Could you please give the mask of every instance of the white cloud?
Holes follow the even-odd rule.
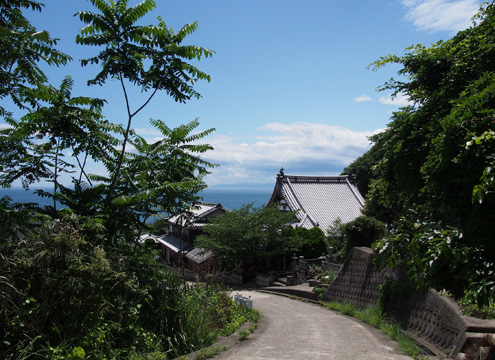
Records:
[[[158,130],[154,128],[137,128],[133,130],[139,135],[145,137],[145,136],[154,135],[155,137],[159,137],[162,136],[161,132]]]
[[[272,183],[280,167],[286,168],[288,173],[304,171],[304,174],[313,174],[326,175],[339,173],[350,163],[369,149],[370,145],[368,137],[383,130],[357,132],[338,126],[300,122],[290,124],[270,123],[258,129],[261,134],[251,143],[242,142],[237,138],[231,136],[219,135],[205,140],[216,149],[204,155],[207,160],[221,164],[219,168],[213,170],[206,180],[209,185],[244,183]],[[266,131],[274,134],[267,136]]]
[[[394,97],[390,96],[392,95],[384,96],[380,97],[379,102],[383,104],[389,105],[393,105],[402,107],[410,105],[412,105],[412,103],[406,95],[402,94],[399,94]]]
[[[432,32],[443,31],[456,32],[467,28],[472,25],[471,17],[478,12],[481,1],[473,0],[403,0],[402,3],[407,9],[406,20],[411,22],[418,28],[423,31]]]
[[[366,95],[361,95],[361,96],[354,98],[354,102],[361,102],[372,101],[371,97],[370,97]]]

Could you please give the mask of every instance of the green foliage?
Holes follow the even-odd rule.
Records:
[[[217,346],[213,346],[208,348],[200,350],[197,354],[196,357],[197,360],[202,360],[206,359],[211,358],[225,350],[227,350],[227,346],[221,347]]]
[[[167,354],[162,352],[155,351],[150,353],[142,354],[133,353],[129,355],[129,360],[166,360],[167,358]]]
[[[183,281],[154,262],[146,248],[133,249],[125,244],[116,248],[96,246],[83,237],[77,229],[78,223],[71,221],[46,222],[35,242],[31,239],[14,242],[4,238],[1,243],[0,282],[0,302],[5,305],[0,309],[0,356],[7,358],[13,354],[24,353],[28,357],[38,353],[50,358],[77,358],[84,355],[100,358],[121,358],[131,354],[148,354],[143,358],[155,358],[162,353],[180,354],[191,352],[212,344],[219,334],[228,335],[234,332],[246,321],[256,321],[260,313],[236,305],[226,292],[213,288],[206,290],[199,286],[184,286]]]
[[[327,231],[328,235],[327,239],[328,247],[333,248],[334,252],[333,256],[335,257],[337,261],[343,261],[347,255],[345,252],[344,254],[346,241],[345,240],[345,233],[344,224],[340,218],[337,218],[330,227]]]
[[[158,345],[157,336],[150,331],[149,325],[142,322],[147,310],[142,305],[153,293],[139,283],[139,279],[123,266],[113,268],[109,255],[103,248],[94,246],[83,238],[76,229],[77,223],[56,221],[45,223],[35,242],[30,239],[13,244],[3,238],[2,244],[10,247],[10,256],[3,261],[0,273],[4,275],[2,285],[2,303],[7,304],[2,309],[2,341],[0,353],[4,356],[29,349],[34,353],[60,345],[59,350],[63,356],[66,351],[74,356],[83,352],[113,357],[121,353],[124,348],[133,347],[149,350]],[[136,258],[136,263],[147,262],[144,258]]]
[[[329,302],[331,303],[325,303],[325,306],[333,310],[338,311],[345,315],[351,316],[351,317],[355,316],[357,310],[355,306],[349,303]]]
[[[91,64],[101,64],[101,70],[94,79],[88,81],[88,85],[102,85],[109,79],[114,79],[120,82],[125,97],[128,119],[126,128],[123,134],[122,150],[111,172],[110,191],[115,187],[121,175],[120,172],[126,156],[125,150],[131,134],[131,124],[133,119],[149,102],[159,90],[164,91],[176,101],[181,102],[200,97],[193,87],[198,80],[211,80],[208,75],[185,61],[199,60],[203,57],[211,56],[213,52],[198,46],[186,46],[180,45],[185,37],[195,31],[197,27],[196,23],[186,25],[176,33],[167,27],[164,21],[159,17],[159,25],[137,26],[138,21],[157,6],[153,0],[145,0],[131,8],[126,0],[111,1],[101,0],[90,0],[100,13],[84,11],[79,12],[79,19],[87,25],[76,38],[76,42],[83,45],[104,46],[103,50],[96,56],[81,60],[82,67]],[[124,80],[142,88],[143,93],[151,89],[151,94],[145,102],[134,111],[131,109]]]
[[[242,340],[246,340],[247,338],[251,333],[251,331],[247,329],[242,329],[237,332],[239,336],[239,338],[242,342]]]
[[[47,193],[43,195],[53,197],[55,210],[56,193],[59,187],[59,177],[62,172],[74,174],[76,165],[64,160],[64,152],[71,151],[78,164],[78,172],[74,177],[80,180],[84,177],[88,181],[84,166],[88,157],[97,161],[107,157],[109,152],[113,151],[112,146],[116,141],[109,135],[106,122],[102,120],[101,111],[104,101],[87,97],[72,97],[71,93],[74,82],[70,77],[66,77],[58,89],[51,86],[40,85],[37,89],[32,91],[32,100],[40,103],[36,109],[23,116],[19,122],[9,121],[10,127],[0,131],[0,146],[2,150],[0,160],[3,166],[0,173],[0,186],[9,188],[14,181],[21,180],[23,185],[26,190],[30,184],[42,180],[48,180],[53,182],[54,188],[53,194]]]
[[[313,288],[313,292],[315,292],[317,294],[324,294],[326,292],[326,288],[322,287],[315,287]]]
[[[40,12],[43,5],[37,1],[25,0],[4,0],[0,5],[1,16],[0,21],[0,49],[2,56],[0,60],[0,99],[10,97],[14,104],[21,108],[32,105],[33,101],[28,97],[31,89],[47,82],[47,78],[40,67],[40,63],[57,66],[64,65],[71,60],[70,56],[64,54],[56,49],[57,39],[51,37],[47,31],[38,31],[23,14],[24,9],[29,9]],[[0,116],[5,117],[10,116],[4,107],[0,105]]]
[[[253,332],[257,329],[258,325],[258,323],[252,323],[249,327],[249,331],[252,332]]]
[[[457,229],[446,229],[445,225],[422,219],[416,214],[411,214],[411,216],[402,218],[398,224],[391,230],[390,234],[376,243],[376,247],[383,262],[391,266],[405,268],[412,283],[416,288],[428,286],[438,290],[447,290],[459,299],[468,294],[481,306],[488,303],[493,294],[495,279],[491,264],[487,263],[485,259],[486,255],[478,248],[470,246],[464,241],[463,234]],[[414,215],[418,216],[412,221]]]
[[[492,140],[495,98],[494,45],[495,3],[482,5],[473,27],[460,32],[451,39],[439,42],[428,47],[421,45],[411,46],[402,56],[388,55],[370,65],[375,69],[390,64],[400,64],[401,80],[392,79],[382,86],[382,90],[392,90],[394,95],[403,95],[409,98],[411,104],[394,113],[386,131],[371,138],[374,144],[369,153],[349,167],[353,172],[359,170],[371,175],[365,213],[389,224],[394,233],[379,245],[391,259],[388,264],[394,264],[394,257],[404,257],[402,264],[411,276],[421,278],[412,280],[437,288],[451,289],[458,296],[472,294],[478,302],[485,303],[494,296],[493,275],[495,268],[495,246],[492,240],[493,224],[495,220],[492,167],[494,162],[495,144]]]
[[[90,64],[101,64],[101,70],[94,79],[87,83],[93,85],[102,85],[109,78],[120,80],[126,79],[131,83],[140,87],[143,91],[152,90],[165,90],[175,101],[184,102],[192,98],[201,97],[193,88],[193,84],[199,80],[210,80],[209,76],[183,60],[198,60],[212,55],[213,51],[197,46],[186,46],[180,45],[186,36],[193,33],[198,27],[197,23],[187,24],[176,33],[166,26],[165,22],[158,16],[159,25],[137,26],[137,22],[156,7],[155,0],[146,0],[132,7],[128,6],[128,0],[107,1],[103,0],[89,0],[101,13],[95,13],[84,11],[78,13],[80,20],[87,25],[76,38],[76,42],[83,45],[98,46],[104,46],[103,50],[96,56],[81,60],[83,66]]]
[[[377,240],[384,236],[385,232],[385,224],[373,218],[366,216],[360,216],[354,220],[345,224],[343,227],[345,235],[345,241],[344,254],[348,254],[353,247],[370,247]]]
[[[374,146],[368,151],[360,157],[353,161],[350,165],[346,167],[342,173],[342,175],[352,175],[355,177],[355,181],[359,191],[364,196],[368,193],[371,183],[372,179],[376,179],[376,171],[374,168],[380,159],[382,155],[379,147]],[[373,135],[370,139],[374,139]]]
[[[380,221],[368,216],[361,216],[348,223],[344,223],[339,219],[336,220],[329,230],[328,242],[329,246],[334,248],[335,252],[335,256],[338,261],[343,261],[347,256],[353,247],[371,247],[374,242],[382,237],[385,233],[385,224]]]
[[[195,46],[180,43],[197,28],[197,24],[187,25],[175,34],[160,18],[158,26],[141,26],[136,23],[156,6],[153,0],[146,0],[133,7],[128,7],[128,1],[91,0],[100,13],[82,12],[78,15],[87,26],[77,38],[77,43],[105,47],[98,55],[82,61],[83,66],[91,63],[102,65],[101,71],[88,83],[102,85],[109,79],[120,80],[128,112],[126,126],[111,124],[105,120],[102,111],[105,100],[72,95],[73,80],[67,76],[58,87],[51,86],[39,65],[63,65],[71,59],[54,48],[57,41],[44,31],[37,31],[22,13],[27,10],[41,11],[43,4],[31,0],[7,1],[0,3],[0,46],[2,53],[0,64],[0,99],[8,97],[23,111],[19,120],[13,119],[13,110],[0,107],[0,116],[11,126],[0,130],[0,186],[9,187],[17,180],[27,189],[42,179],[53,183],[53,192],[37,190],[38,195],[53,198],[53,205],[41,210],[36,204],[15,204],[7,197],[0,199],[0,358],[59,359],[100,358],[113,359],[130,358],[159,359],[197,349],[213,341],[219,333],[236,326],[250,316],[226,301],[218,291],[184,286],[183,281],[156,264],[149,246],[138,246],[137,241],[148,218],[158,213],[183,211],[196,201],[196,193],[205,187],[202,178],[214,164],[200,159],[212,146],[196,143],[214,130],[198,131],[198,120],[172,129],[160,120],[149,121],[162,133],[163,139],[150,144],[131,129],[131,122],[159,91],[164,91],[176,101],[183,102],[200,96],[193,88],[196,80],[209,80],[209,76],[186,62],[210,56],[212,51]],[[127,93],[129,83],[152,93],[137,109],[131,110]],[[86,168],[90,161],[103,163],[109,176],[89,174]],[[60,183],[62,172],[72,178],[72,187]],[[125,149],[131,143],[136,150],[131,153]],[[56,209],[59,202],[65,208]]]
[[[148,230],[147,232],[151,234],[158,235],[162,235],[166,233],[169,229],[169,225],[168,220],[166,217],[162,216],[158,216],[154,221],[147,223]]]
[[[467,304],[462,306],[461,311],[463,315],[468,316],[476,317],[478,318],[491,320],[495,320],[495,308],[492,304],[492,306],[484,306],[480,307],[476,304]]]
[[[399,348],[406,354],[413,357],[415,359],[424,359],[423,353],[416,343],[400,329],[399,324],[385,317],[384,317],[381,306],[374,306],[363,309],[357,309],[354,305],[347,303],[332,302],[323,304],[328,308],[340,312],[346,315],[354,317],[379,329],[399,344]]]
[[[222,260],[227,267],[234,268],[254,266],[264,259],[269,259],[275,256],[288,254],[299,249],[301,245],[299,237],[286,236],[284,230],[294,221],[294,212],[282,212],[275,206],[254,208],[252,204],[244,205],[239,209],[226,213],[211,220],[211,223],[204,227],[205,235],[200,235],[196,240],[196,246],[212,251],[217,259]]]
[[[332,283],[335,278],[336,274],[336,272],[330,270],[326,270],[319,273],[316,278],[325,284],[328,284]]]
[[[312,228],[308,229],[301,227],[296,228],[290,227],[284,228],[284,236],[292,238],[299,238],[301,243],[302,244],[298,253],[299,255],[303,256],[307,259],[314,259],[326,254],[328,250],[327,247],[324,234],[322,230],[317,227]]]

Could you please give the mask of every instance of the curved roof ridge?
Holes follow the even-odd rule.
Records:
[[[364,207],[364,200],[361,195],[357,190],[357,188],[350,183],[347,177],[346,180],[346,181],[349,187],[356,198],[362,207],[363,205]]]
[[[288,180],[290,179],[297,182],[298,180],[315,181],[319,182],[321,181],[325,182],[326,181],[342,181],[346,180],[348,176],[346,175],[330,175],[326,176],[314,175],[289,175],[283,174],[283,178]]]

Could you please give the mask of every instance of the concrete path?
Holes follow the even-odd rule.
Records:
[[[251,291],[241,291],[242,296],[251,296],[254,306],[264,315],[260,321],[258,329],[245,340],[216,356],[215,359],[245,360],[250,359],[269,360],[273,359],[344,360],[354,359],[379,360],[409,360],[413,358],[401,354],[396,343],[378,330],[355,319],[342,315],[318,305],[290,299],[286,297]]]

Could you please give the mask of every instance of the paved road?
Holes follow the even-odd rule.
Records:
[[[255,308],[261,311],[263,315],[258,328],[247,340],[243,341],[218,355],[215,359],[245,360],[250,359],[268,360],[275,359],[304,359],[347,360],[351,359],[382,360],[409,360],[413,358],[401,354],[397,348],[397,344],[378,330],[349,317],[337,313],[317,305],[294,300],[280,296],[248,291],[242,291],[242,295],[251,296]]]

